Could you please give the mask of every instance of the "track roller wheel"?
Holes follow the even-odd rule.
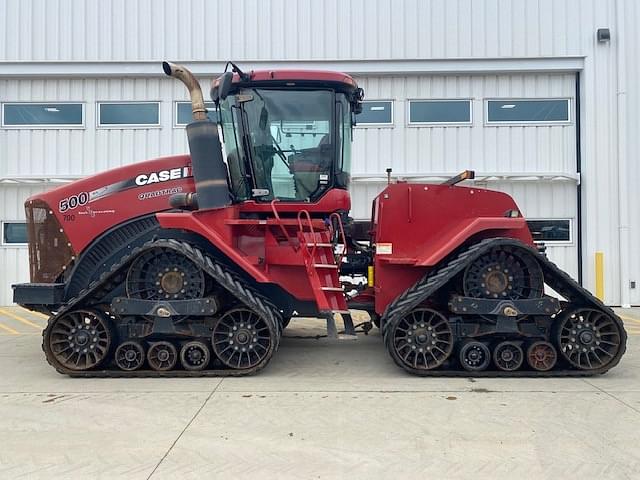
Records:
[[[509,341],[505,341],[496,345],[493,354],[493,361],[497,368],[504,371],[514,371],[521,367],[524,359],[524,354],[522,348],[515,342]]]
[[[528,252],[512,247],[495,247],[486,254],[472,262],[466,269],[463,276],[463,289],[466,296],[478,298],[497,299],[521,299],[540,298],[544,293],[544,281],[541,268],[536,259]]]
[[[147,360],[151,369],[158,371],[168,371],[174,368],[178,357],[176,348],[172,343],[165,341],[161,341],[151,344],[147,353]]]
[[[139,343],[135,341],[127,341],[118,346],[115,353],[115,362],[117,367],[125,371],[133,371],[142,367],[145,360],[145,351],[143,346]]]
[[[228,367],[235,369],[251,369],[264,365],[272,357],[277,342],[275,326],[270,322],[253,311],[242,307],[227,311],[214,325],[212,335],[212,343],[213,351],[220,361]]]
[[[459,353],[459,360],[463,368],[468,371],[475,372],[484,370],[489,366],[491,359],[491,354],[487,345],[481,342],[475,341],[467,341],[462,346]]]
[[[438,311],[426,308],[419,308],[396,320],[390,325],[387,334],[390,340],[388,347],[392,356],[397,364],[405,368],[421,370],[430,370],[440,367],[449,357],[453,349],[453,333],[447,318]]]
[[[528,365],[533,369],[537,371],[549,371],[554,367],[557,361],[557,352],[555,348],[551,343],[543,341],[536,341],[528,347],[526,356]]]
[[[112,342],[112,336],[110,323],[107,317],[95,310],[73,310],[63,314],[48,325],[44,333],[43,348],[50,362],[55,366],[75,371],[89,370],[102,364],[109,355]]]
[[[204,343],[200,341],[191,341],[184,344],[180,352],[180,358],[181,364],[185,370],[193,371],[197,371],[205,369],[209,363],[210,359],[210,351],[208,346]]]
[[[598,310],[586,308],[579,308],[561,314],[558,322],[556,338],[561,355],[573,366],[582,370],[594,370],[604,367],[620,354],[623,344],[623,336],[617,322],[606,313]]]

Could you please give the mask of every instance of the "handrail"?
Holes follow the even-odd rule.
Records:
[[[308,210],[304,209],[298,212],[297,216],[299,228],[301,233],[303,233],[303,229],[302,218],[303,215],[307,217],[308,222],[311,235],[311,238],[313,238],[313,248],[311,251],[311,258],[314,258],[317,246],[316,238],[312,220]]]
[[[294,251],[298,251],[298,248],[294,242],[284,226],[280,217],[277,211],[275,204],[279,199],[273,199],[271,203],[271,207],[274,215],[283,234]]]
[[[342,251],[337,262],[339,268],[346,254],[347,248],[346,236],[344,230],[341,216],[337,212],[333,212],[329,218],[331,227],[333,227],[333,221],[334,215],[337,220],[337,225],[338,223],[339,230],[343,245]]]

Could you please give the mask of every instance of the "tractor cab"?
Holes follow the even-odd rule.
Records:
[[[229,185],[234,203],[249,200],[260,202],[316,202],[330,189],[349,189],[353,115],[361,109],[362,92],[351,77],[344,74],[310,71],[257,71],[245,73],[234,66],[233,72],[227,72],[214,81],[210,96],[217,106],[223,148],[229,175]]]

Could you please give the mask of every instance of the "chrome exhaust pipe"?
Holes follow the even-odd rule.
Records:
[[[163,71],[167,75],[178,79],[185,85],[189,92],[192,106],[192,117],[194,121],[204,121],[208,120],[207,113],[201,88],[199,83],[193,74],[186,68],[184,66],[164,61],[162,64]]]

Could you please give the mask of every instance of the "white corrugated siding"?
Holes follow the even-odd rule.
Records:
[[[70,60],[75,61],[145,60],[165,58],[200,60],[226,59],[243,60],[268,59],[343,59],[566,56],[585,54],[597,26],[612,25],[612,0],[305,0],[106,0],[96,1],[74,0],[3,0],[0,4],[0,18],[6,18],[5,27],[0,32],[0,59],[42,61]]]

